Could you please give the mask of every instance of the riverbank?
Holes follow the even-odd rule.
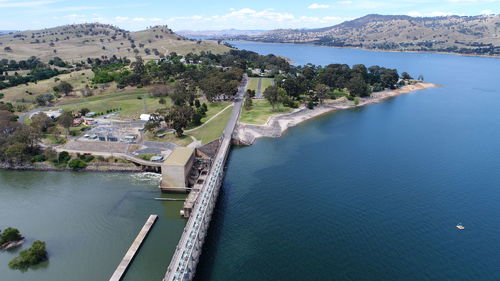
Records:
[[[395,53],[417,53],[422,54],[426,53],[439,54],[455,55],[459,56],[474,57],[480,57],[495,58],[500,59],[500,56],[491,55],[473,54],[465,54],[453,52],[447,52],[432,50],[395,50],[397,49],[392,50],[378,49],[362,47],[348,46],[335,46],[319,44],[311,43],[305,43],[283,42],[266,42],[247,40],[237,40],[241,42],[246,42],[264,44],[283,44],[302,45],[307,46],[326,47],[340,49],[354,49],[370,51],[378,52]],[[292,63],[295,61],[289,58],[286,58],[288,62]]]
[[[289,113],[283,114],[277,114],[270,117],[264,125],[253,125],[239,122],[233,135],[234,142],[239,145],[252,145],[257,138],[266,137],[277,138],[282,136],[287,129],[306,121],[337,110],[341,110],[364,106],[370,104],[378,103],[389,98],[433,87],[438,87],[438,85],[431,83],[421,83],[404,86],[398,89],[373,93],[369,98],[359,98],[359,104],[355,106],[354,101],[349,100],[344,97],[334,100],[326,101],[321,105],[316,106],[313,110],[305,107],[301,107]]]
[[[45,163],[23,164],[16,165],[7,163],[0,163],[0,169],[8,170],[29,171],[44,171],[67,172],[103,172],[126,173],[139,173],[144,172],[140,167],[133,164],[121,163],[87,163],[87,167],[85,169],[75,170],[69,167],[63,168],[57,168],[49,164]]]

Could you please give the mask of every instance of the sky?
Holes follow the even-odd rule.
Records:
[[[312,1],[302,0],[254,0],[250,1],[206,0],[143,0],[139,1],[119,0],[88,0],[84,1],[68,0],[0,0],[0,30],[22,30],[47,28],[66,24],[96,22],[112,24],[132,31],[141,30],[154,25],[167,25],[175,31],[184,30],[212,30],[229,29],[266,30],[282,28],[313,28],[329,26],[369,14],[382,14],[422,16],[500,14],[500,0],[442,0],[438,1],[420,0],[380,0],[376,1],[356,0],[337,0],[333,1],[321,0]]]

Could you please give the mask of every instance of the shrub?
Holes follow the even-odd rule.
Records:
[[[358,97],[357,97],[355,98],[354,99],[354,103],[356,106],[359,105],[360,101]]]
[[[85,162],[87,163],[92,161],[96,158],[94,156],[86,154],[82,155],[80,155],[79,158]]]
[[[87,164],[83,161],[80,159],[74,159],[70,161],[68,165],[69,167],[75,170],[84,169],[87,167]]]
[[[58,160],[61,163],[67,163],[71,158],[71,157],[68,152],[64,151],[63,151],[59,153]]]
[[[18,229],[9,227],[4,230],[0,237],[0,245],[8,242],[17,241],[22,239],[22,237]]]
[[[13,269],[17,269],[24,270],[28,269],[30,266],[35,265],[48,259],[47,255],[46,246],[45,242],[40,241],[36,240],[29,249],[24,250],[20,252],[19,256],[15,258],[9,262],[9,267]]]
[[[43,155],[36,155],[32,158],[32,162],[42,162],[46,161],[46,157]]]
[[[5,95],[2,93],[0,93],[0,99],[3,99]]]

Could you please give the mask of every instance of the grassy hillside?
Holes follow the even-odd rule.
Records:
[[[300,30],[277,30],[255,36],[248,36],[242,39],[269,42],[304,43],[342,47],[359,47],[371,49],[411,51],[429,51],[452,52],[467,54],[494,55],[500,55],[500,15],[464,17],[458,16],[433,17],[388,16],[380,15],[369,15],[350,21],[345,22],[335,26],[318,29]]]
[[[210,51],[214,53],[226,52],[228,48],[213,41],[206,41],[198,42],[189,40],[174,33],[167,26],[155,26],[143,31],[131,32],[109,25],[94,23],[96,24],[80,24],[63,26],[40,30],[32,30],[0,35],[0,58],[5,58],[18,60],[25,59],[31,56],[36,56],[46,61],[56,56],[68,61],[77,61],[104,56],[133,57],[137,54],[146,59],[158,58],[163,55],[172,52],[183,54],[191,52]]]

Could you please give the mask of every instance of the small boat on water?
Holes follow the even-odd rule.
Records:
[[[460,230],[464,230],[466,228],[461,224],[463,223],[460,223],[456,225],[456,228]]]

